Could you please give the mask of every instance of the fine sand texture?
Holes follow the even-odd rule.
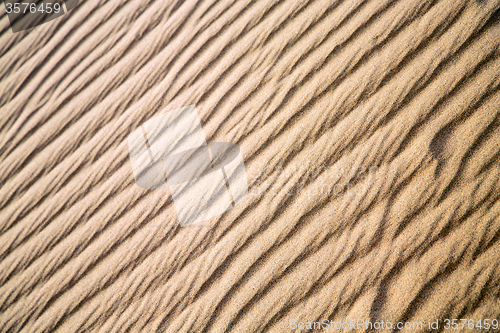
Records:
[[[463,321],[500,320],[500,0],[85,0],[66,15],[32,29],[13,33],[2,3],[0,23],[0,332],[262,332],[317,331],[437,332],[464,331]],[[207,141],[232,143],[241,147],[249,193],[234,208],[203,222],[181,227],[169,189],[143,189],[135,181],[126,138],[150,118],[194,104]],[[360,320],[372,323],[426,323],[401,329],[333,326]],[[445,330],[447,320],[458,319],[459,330]],[[325,328],[307,326],[316,322],[331,323]],[[475,326],[466,332],[496,331]],[[439,328],[430,330],[428,322],[439,321]]]

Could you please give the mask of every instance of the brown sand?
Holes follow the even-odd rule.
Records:
[[[287,332],[293,322],[364,320],[392,322],[440,321],[442,331],[445,319],[500,319],[500,25],[498,0],[422,0],[202,1],[88,0],[66,15],[29,31],[12,33],[5,13],[0,23],[0,332],[152,331],[179,332]],[[126,137],[150,117],[195,103],[207,140],[238,143],[244,155],[249,191],[244,201],[225,214],[202,223],[180,228],[169,190],[144,190],[134,184]]]

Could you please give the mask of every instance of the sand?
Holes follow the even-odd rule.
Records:
[[[387,323],[376,332],[393,332],[386,324],[412,323],[401,331],[446,331],[447,320],[457,319],[459,328],[473,320],[478,331],[496,331],[476,326],[500,317],[500,1],[427,0],[199,1],[91,0],[79,3],[69,14],[29,30],[12,33],[5,13],[0,20],[0,332],[272,332],[309,331],[370,331],[366,323]],[[142,189],[135,183],[126,137],[147,120],[188,105],[195,105],[207,142],[230,142],[241,147],[249,193],[229,211],[200,223],[181,227],[169,189]],[[356,328],[336,325],[362,321]]]

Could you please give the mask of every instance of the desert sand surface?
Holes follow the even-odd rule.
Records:
[[[500,314],[500,0],[86,0],[60,18],[14,34],[2,3],[0,22],[0,332],[498,332]],[[194,104],[207,142],[229,142],[240,148],[249,192],[230,210],[201,222],[181,226],[170,188],[148,189],[136,185],[127,137],[148,120]]]

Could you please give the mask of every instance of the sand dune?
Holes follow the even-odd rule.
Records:
[[[333,323],[354,322],[424,323],[401,331],[446,331],[446,320],[474,320],[474,330],[495,332],[476,325],[500,320],[500,1],[494,0],[316,0],[312,1],[221,0],[151,1],[87,0],[62,17],[29,30],[12,33],[5,11],[0,21],[0,332],[273,332],[310,331],[353,331],[353,327],[335,327]],[[242,151],[249,194],[226,213],[201,223],[181,227],[169,189],[144,190],[135,184],[126,137],[147,120],[187,105],[195,104],[207,141],[236,143]],[[327,327],[314,327],[314,322],[327,323]],[[355,331],[371,331],[361,324]],[[438,320],[438,330],[428,326]],[[386,327],[377,331],[398,331]]]

